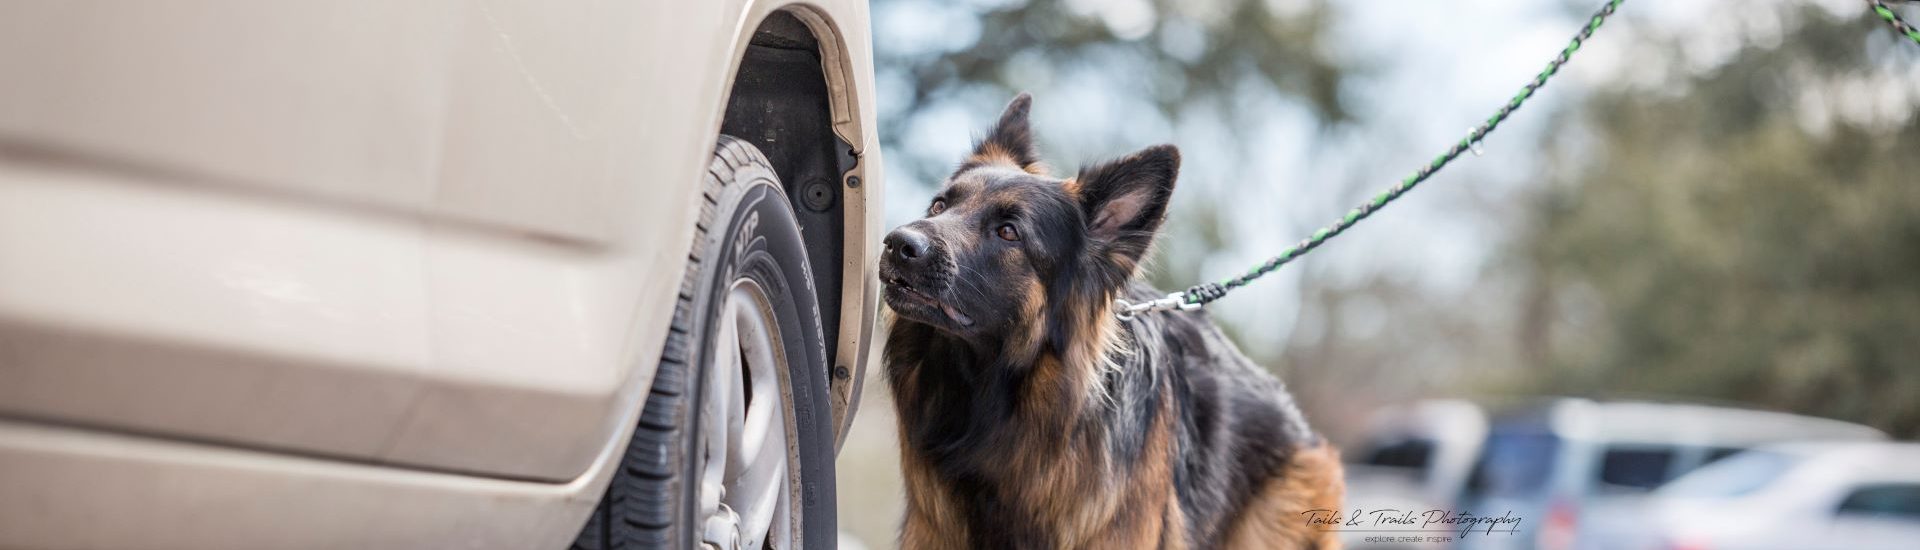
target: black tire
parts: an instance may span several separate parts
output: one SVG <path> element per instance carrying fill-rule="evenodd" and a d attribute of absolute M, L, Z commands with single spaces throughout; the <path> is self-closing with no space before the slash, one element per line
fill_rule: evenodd
<path fill-rule="evenodd" d="M 791 504 L 800 514 L 801 537 L 794 539 L 807 549 L 834 548 L 837 541 L 835 510 L 834 439 L 827 378 L 829 371 L 818 305 L 799 228 L 776 175 L 764 155 L 749 143 L 724 135 L 719 138 L 704 185 L 704 199 L 691 252 L 658 369 L 637 426 L 605 495 L 571 547 L 582 550 L 697 547 L 701 531 L 696 488 L 705 435 L 698 429 L 703 393 L 700 381 L 709 365 L 722 297 L 733 282 L 749 278 L 763 287 L 772 308 L 787 355 L 788 416 L 794 423 L 798 457 L 789 457 L 802 488 Z"/>

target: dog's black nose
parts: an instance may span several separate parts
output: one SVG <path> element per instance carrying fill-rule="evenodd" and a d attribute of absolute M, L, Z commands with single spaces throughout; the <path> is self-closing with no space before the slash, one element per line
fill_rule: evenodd
<path fill-rule="evenodd" d="M 927 256 L 931 243 L 930 239 L 924 234 L 907 227 L 900 227 L 889 233 L 885 238 L 883 242 L 886 248 L 886 256 L 888 260 L 898 262 L 902 267 L 913 266 L 921 259 Z"/>

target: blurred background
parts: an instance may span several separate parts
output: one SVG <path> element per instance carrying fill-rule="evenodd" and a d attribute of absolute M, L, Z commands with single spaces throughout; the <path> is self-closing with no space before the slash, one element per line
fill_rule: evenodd
<path fill-rule="evenodd" d="M 1509 512 L 1524 519 L 1513 536 L 1454 537 L 1461 548 L 1915 548 L 1920 542 L 1920 455 L 1900 443 L 1920 433 L 1920 68 L 1920 50 L 1873 17 L 1862 0 L 1705 1 L 1627 3 L 1548 86 L 1484 143 L 1485 155 L 1464 157 L 1401 201 L 1327 246 L 1208 308 L 1247 353 L 1285 379 L 1311 419 L 1351 460 L 1349 507 Z M 1035 94 L 1034 123 L 1044 157 L 1064 175 L 1080 164 L 1158 143 L 1177 143 L 1185 157 L 1179 187 L 1149 278 L 1168 290 L 1223 277 L 1279 251 L 1422 165 L 1491 114 L 1563 47 L 1601 0 L 1327 2 L 1316 0 L 876 0 L 871 7 L 891 226 L 917 217 L 931 194 L 1016 91 Z M 849 536 L 871 548 L 892 548 L 902 507 L 891 403 L 875 371 L 840 462 L 840 519 Z M 1909 21 L 1920 20 L 1920 5 L 1897 6 Z"/>

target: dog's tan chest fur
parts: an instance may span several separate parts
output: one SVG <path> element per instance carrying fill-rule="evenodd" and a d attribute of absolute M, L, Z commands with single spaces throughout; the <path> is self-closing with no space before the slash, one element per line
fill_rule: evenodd
<path fill-rule="evenodd" d="M 1146 438 L 1142 457 L 1128 468 L 1116 464 L 1098 448 L 1099 442 L 1039 438 L 1010 458 L 1003 476 L 995 484 L 997 504 L 1044 527 L 1046 541 L 1033 541 L 1035 547 L 1073 549 L 1148 548 L 1185 548 L 1185 525 L 1173 481 L 1169 414 L 1163 414 Z M 903 457 L 909 501 L 901 542 L 906 549 L 957 549 L 973 547 L 968 519 L 946 482 L 916 456 Z"/>

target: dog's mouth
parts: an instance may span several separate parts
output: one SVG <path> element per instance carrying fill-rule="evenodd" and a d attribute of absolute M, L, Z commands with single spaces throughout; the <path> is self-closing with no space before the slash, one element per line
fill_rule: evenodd
<path fill-rule="evenodd" d="M 970 327 L 975 323 L 971 318 L 954 307 L 937 299 L 923 291 L 915 288 L 902 277 L 883 277 L 886 288 L 885 299 L 896 311 L 910 317 L 924 317 L 926 313 L 937 311 L 944 316 L 945 320 L 960 327 Z"/>

